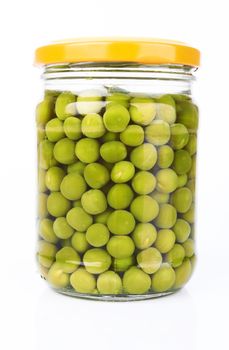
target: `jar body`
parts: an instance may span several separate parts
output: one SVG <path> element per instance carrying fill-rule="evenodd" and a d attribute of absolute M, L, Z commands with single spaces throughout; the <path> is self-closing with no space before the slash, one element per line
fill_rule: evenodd
<path fill-rule="evenodd" d="M 192 100 L 191 87 L 193 75 L 190 67 L 147 66 L 114 64 L 95 65 L 46 66 L 44 99 L 37 106 L 36 115 L 38 139 L 38 237 L 37 258 L 41 274 L 53 288 L 62 293 L 79 297 L 110 300 L 134 300 L 150 298 L 171 293 L 183 287 L 191 276 L 195 262 L 194 231 L 196 156 L 198 109 Z"/>

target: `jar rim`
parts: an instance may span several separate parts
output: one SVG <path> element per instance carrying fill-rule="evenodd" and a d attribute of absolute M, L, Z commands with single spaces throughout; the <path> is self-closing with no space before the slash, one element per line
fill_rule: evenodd
<path fill-rule="evenodd" d="M 58 63 L 94 62 L 134 62 L 144 64 L 181 64 L 193 67 L 198 67 L 200 64 L 200 51 L 197 49 L 179 41 L 166 40 L 162 39 L 138 38 L 79 38 L 54 42 L 49 45 L 38 47 L 35 52 L 35 64 L 41 66 Z"/>

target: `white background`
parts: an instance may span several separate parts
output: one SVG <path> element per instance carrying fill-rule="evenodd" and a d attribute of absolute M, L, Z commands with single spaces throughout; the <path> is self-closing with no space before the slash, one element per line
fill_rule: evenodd
<path fill-rule="evenodd" d="M 71 0 L 9 1 L 1 2 L 0 21 L 1 30 L 0 53 L 1 70 L 0 75 L 0 160 L 1 164 L 0 179 L 0 263 L 0 310 L 1 328 L 0 349 L 47 350 L 77 349 L 90 350 L 138 349 L 177 350 L 228 349 L 229 309 L 229 184 L 229 127 L 228 90 L 229 72 L 228 68 L 229 52 L 228 36 L 229 28 L 227 1 L 143 0 L 139 1 L 129 0 Z M 39 88 L 39 72 L 33 66 L 33 52 L 35 47 L 55 39 L 86 36 L 107 36 L 111 35 L 155 37 L 182 40 L 202 50 L 202 66 L 198 74 L 197 92 L 201 114 L 199 134 L 198 199 L 197 243 L 199 259 L 195 274 L 185 289 L 175 295 L 155 300 L 131 303 L 107 303 L 84 301 L 58 295 L 51 291 L 39 276 L 34 259 L 35 235 L 35 143 L 34 110 L 36 102 L 36 92 Z"/>

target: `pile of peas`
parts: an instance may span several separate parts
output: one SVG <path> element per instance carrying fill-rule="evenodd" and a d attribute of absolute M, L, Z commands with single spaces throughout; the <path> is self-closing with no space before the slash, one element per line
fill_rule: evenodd
<path fill-rule="evenodd" d="M 154 293 L 161 293 L 176 290 L 183 286 L 191 276 L 195 260 L 194 245 L 194 204 L 195 182 L 196 136 L 198 124 L 198 110 L 188 95 L 136 96 L 123 92 L 113 92 L 103 96 L 96 92 L 87 90 L 81 93 L 46 91 L 43 101 L 37 106 L 36 113 L 38 136 L 38 183 L 39 189 L 38 212 L 38 229 L 39 237 L 37 253 L 41 274 L 53 287 L 60 291 L 72 291 L 85 294 L 118 295 Z"/>

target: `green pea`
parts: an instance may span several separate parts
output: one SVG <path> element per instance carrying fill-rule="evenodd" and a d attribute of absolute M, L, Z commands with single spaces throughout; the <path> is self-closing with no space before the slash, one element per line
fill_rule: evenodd
<path fill-rule="evenodd" d="M 146 293 L 149 289 L 151 284 L 151 281 L 150 276 L 138 268 L 133 266 L 128 270 L 124 273 L 123 280 L 123 287 L 126 293 L 131 294 L 142 294 Z"/>
<path fill-rule="evenodd" d="M 72 205 L 74 206 L 72 207 L 81 207 L 82 209 L 82 204 L 80 199 L 78 200 L 73 201 Z"/>
<path fill-rule="evenodd" d="M 94 221 L 97 223 L 106 224 L 109 216 L 110 215 L 112 211 L 109 209 L 108 209 L 102 213 L 97 215 L 94 217 Z"/>
<path fill-rule="evenodd" d="M 97 288 L 95 289 L 94 290 L 92 294 L 99 294 L 99 292 Z"/>
<path fill-rule="evenodd" d="M 159 206 L 157 202 L 154 199 L 147 195 L 137 196 L 132 202 L 130 208 L 131 212 L 137 220 L 143 223 L 146 223 L 151 221 L 155 219 L 157 216 L 159 212 Z"/>
<path fill-rule="evenodd" d="M 176 277 L 175 281 L 174 288 L 175 289 L 181 288 L 183 285 L 187 283 L 191 276 L 192 271 L 192 267 L 189 259 L 187 258 L 185 258 L 185 259 L 181 266 L 180 266 L 175 269 Z"/>
<path fill-rule="evenodd" d="M 107 130 L 113 132 L 121 132 L 126 129 L 127 126 L 130 120 L 130 117 L 129 112 L 125 107 L 121 105 L 115 104 L 107 109 L 103 116 L 104 123 Z"/>
<path fill-rule="evenodd" d="M 190 189 L 193 195 L 194 198 L 195 194 L 195 178 L 188 180 L 186 186 L 186 187 Z"/>
<path fill-rule="evenodd" d="M 186 174 L 190 170 L 192 165 L 192 161 L 191 157 L 187 151 L 183 150 L 178 150 L 180 151 L 175 152 L 173 167 L 177 174 L 180 175 Z"/>
<path fill-rule="evenodd" d="M 48 196 L 47 203 L 47 207 L 48 211 L 51 215 L 55 217 L 59 217 L 63 216 L 67 213 L 71 206 L 71 205 L 70 201 L 63 196 L 60 192 L 53 192 Z"/>
<path fill-rule="evenodd" d="M 38 144 L 47 137 L 46 136 L 46 135 L 44 127 L 39 125 L 38 127 L 37 125 L 37 144 Z"/>
<path fill-rule="evenodd" d="M 105 245 L 109 240 L 110 234 L 108 228 L 103 224 L 99 223 L 95 223 L 88 228 L 86 234 L 86 238 L 89 244 L 93 246 L 94 247 L 101 247 Z"/>
<path fill-rule="evenodd" d="M 49 219 L 45 218 L 39 222 L 39 233 L 42 238 L 46 241 L 50 243 L 57 243 L 58 239 L 53 229 L 53 221 Z"/>
<path fill-rule="evenodd" d="M 110 173 L 114 165 L 115 164 L 107 162 L 102 159 L 101 161 L 102 165 L 104 165 L 109 172 Z M 107 188 L 111 185 L 109 184 L 105 187 Z M 105 189 L 104 190 L 105 192 Z"/>
<path fill-rule="evenodd" d="M 64 131 L 67 137 L 72 140 L 76 140 L 80 139 L 81 135 L 81 121 L 79 118 L 73 117 L 67 117 L 69 118 L 65 119 L 63 127 L 64 129 Z"/>
<path fill-rule="evenodd" d="M 98 274 L 102 273 L 108 270 L 111 264 L 111 258 L 109 254 L 104 250 L 99 248 L 95 248 L 91 249 L 86 252 L 85 253 L 83 257 L 83 262 L 86 269 L 89 273 Z"/>
<path fill-rule="evenodd" d="M 157 232 L 155 226 L 149 223 L 141 223 L 137 224 L 134 231 L 133 232 L 132 237 L 137 248 L 142 250 L 143 249 L 149 248 L 155 241 L 157 237 Z"/>
<path fill-rule="evenodd" d="M 176 237 L 173 231 L 169 229 L 162 229 L 158 231 L 157 238 L 155 242 L 155 247 L 163 254 L 168 253 L 173 247 L 175 243 L 176 239 Z"/>
<path fill-rule="evenodd" d="M 173 149 L 169 146 L 168 145 L 164 145 L 160 147 L 159 146 L 158 153 L 158 158 L 157 162 L 159 167 L 163 169 L 170 167 L 170 166 L 173 162 L 174 158 L 174 153 Z"/>
<path fill-rule="evenodd" d="M 111 187 L 108 193 L 107 198 L 108 203 L 110 206 L 111 207 L 115 209 L 126 209 L 130 204 L 134 196 L 133 192 L 129 185 L 125 184 L 115 184 L 115 185 Z"/>
<path fill-rule="evenodd" d="M 47 195 L 43 193 L 39 193 L 38 196 L 38 216 L 39 218 L 43 218 L 47 216 L 48 214 L 47 201 L 48 197 Z"/>
<path fill-rule="evenodd" d="M 182 94 L 175 94 L 171 96 L 173 97 L 173 99 L 177 102 L 186 100 L 190 100 L 190 97 L 186 95 Z"/>
<path fill-rule="evenodd" d="M 198 112 L 197 108 L 192 102 L 188 101 L 180 101 L 178 105 L 179 107 L 178 112 L 177 121 L 182 124 L 191 132 L 193 132 L 197 130 L 198 126 Z"/>
<path fill-rule="evenodd" d="M 187 144 L 189 140 L 189 133 L 186 127 L 182 124 L 176 123 L 178 124 L 173 124 L 171 127 L 171 134 L 170 143 L 173 149 L 178 150 L 179 150 L 185 147 Z"/>
<path fill-rule="evenodd" d="M 82 129 L 82 133 L 86 136 L 90 138 L 98 138 L 104 135 L 106 130 L 103 123 L 103 119 L 99 114 L 93 113 L 92 114 L 88 114 L 83 118 L 81 127 Z"/>
<path fill-rule="evenodd" d="M 86 166 L 86 164 L 80 161 L 78 161 L 74 163 L 67 166 L 67 173 L 79 173 L 80 175 L 84 175 L 84 170 Z"/>
<path fill-rule="evenodd" d="M 101 147 L 100 150 L 101 157 L 107 162 L 110 163 L 115 163 L 125 159 L 127 155 L 127 151 L 125 145 L 119 141 L 112 141 L 104 143 Z"/>
<path fill-rule="evenodd" d="M 60 241 L 61 247 L 71 247 L 71 239 L 69 238 L 65 239 L 61 239 Z"/>
<path fill-rule="evenodd" d="M 82 206 L 85 211 L 90 214 L 95 215 L 99 214 L 103 212 L 107 209 L 107 203 L 106 198 L 104 194 L 101 190 L 93 189 L 91 189 L 83 194 L 81 200 Z"/>
<path fill-rule="evenodd" d="M 120 92 L 115 92 L 106 97 L 107 104 L 106 108 L 109 108 L 109 106 L 113 106 L 115 104 L 121 105 L 127 108 L 129 105 L 128 100 L 129 102 L 130 98 L 129 94 Z"/>
<path fill-rule="evenodd" d="M 69 274 L 63 272 L 62 266 L 59 263 L 55 262 L 51 267 L 48 273 L 47 278 L 48 282 L 50 283 L 53 288 L 57 288 L 57 289 L 61 288 L 66 288 L 69 284 Z"/>
<path fill-rule="evenodd" d="M 37 125 L 45 125 L 54 115 L 54 105 L 52 99 L 48 98 L 46 98 L 38 104 L 36 108 L 36 121 Z"/>
<path fill-rule="evenodd" d="M 169 124 L 161 120 L 154 120 L 150 125 L 145 128 L 145 136 L 147 141 L 155 145 L 156 146 L 160 146 L 165 144 L 169 141 L 170 137 L 170 129 Z"/>
<path fill-rule="evenodd" d="M 74 232 L 73 228 L 69 225 L 65 217 L 59 217 L 57 218 L 56 218 L 53 224 L 53 229 L 57 237 L 62 239 L 66 239 L 70 238 L 73 234 Z"/>
<path fill-rule="evenodd" d="M 192 271 L 193 271 L 196 265 L 196 255 L 194 255 L 188 260 L 190 260 Z"/>
<path fill-rule="evenodd" d="M 190 134 L 189 136 L 189 140 L 185 147 L 185 150 L 188 151 L 191 156 L 195 155 L 197 150 L 197 139 L 196 134 Z"/>
<path fill-rule="evenodd" d="M 188 177 L 187 174 L 182 174 L 184 175 L 179 175 L 178 178 L 178 186 L 176 187 L 180 188 L 185 186 L 187 182 Z"/>
<path fill-rule="evenodd" d="M 76 173 L 70 173 L 64 177 L 61 183 L 60 190 L 64 197 L 70 200 L 75 200 L 80 199 L 82 195 L 86 190 L 87 186 L 85 181 L 83 177 L 80 174 Z"/>
<path fill-rule="evenodd" d="M 107 132 L 103 135 L 102 140 L 103 143 L 111 141 L 118 141 L 119 139 L 119 135 L 118 133 L 110 132 L 109 131 Z"/>
<path fill-rule="evenodd" d="M 131 100 L 131 105 L 129 110 L 130 112 L 131 119 L 134 123 L 145 126 L 150 124 L 155 117 L 156 115 L 156 105 L 154 101 L 152 99 L 148 98 L 142 98 L 136 97 Z"/>
<path fill-rule="evenodd" d="M 38 191 L 41 192 L 46 192 L 47 190 L 46 184 L 45 183 L 46 171 L 44 169 L 38 168 Z"/>
<path fill-rule="evenodd" d="M 52 264 L 54 262 L 55 256 L 57 249 L 55 245 L 50 243 L 43 240 L 39 240 L 41 241 L 38 241 L 38 260 L 41 265 L 47 268 L 49 268 Z"/>
<path fill-rule="evenodd" d="M 97 163 L 91 163 L 86 166 L 84 170 L 84 177 L 86 181 L 89 186 L 95 189 L 98 189 L 102 187 L 108 183 L 110 178 L 109 172 L 105 166 L 101 164 Z"/>
<path fill-rule="evenodd" d="M 122 291 L 122 283 L 121 279 L 118 274 L 113 271 L 106 271 L 99 276 L 97 282 L 97 287 L 100 293 L 103 294 L 109 294 L 113 295 L 120 294 Z"/>
<path fill-rule="evenodd" d="M 56 262 L 59 263 L 59 266 L 62 267 L 62 271 L 65 273 L 72 273 L 80 266 L 80 262 L 81 263 L 79 254 L 71 247 L 67 247 L 67 246 L 59 250 L 56 255 Z"/>
<path fill-rule="evenodd" d="M 185 213 L 183 213 L 182 218 L 188 222 L 190 224 L 194 224 L 195 216 L 195 208 L 193 203 L 190 207 L 190 209 Z"/>
<path fill-rule="evenodd" d="M 86 238 L 86 234 L 82 232 L 75 232 L 71 238 L 71 242 L 72 246 L 77 252 L 81 254 L 85 252 L 89 247 L 89 245 Z"/>
<path fill-rule="evenodd" d="M 174 226 L 175 223 L 177 218 L 177 214 L 176 209 L 171 205 L 166 203 L 160 205 L 159 213 L 155 221 L 155 222 L 157 226 L 158 227 L 162 229 L 168 229 Z"/>
<path fill-rule="evenodd" d="M 60 190 L 60 185 L 65 175 L 65 173 L 63 169 L 55 166 L 48 169 L 48 170 L 45 177 L 45 183 L 48 189 L 55 192 Z"/>
<path fill-rule="evenodd" d="M 130 159 L 134 166 L 140 169 L 141 170 L 148 170 L 152 169 L 155 164 L 157 160 L 157 152 L 155 146 L 149 143 L 144 143 L 144 144 L 137 147 L 132 150 L 130 154 Z"/>
<path fill-rule="evenodd" d="M 56 142 L 65 137 L 64 129 L 63 126 L 63 122 L 57 118 L 53 118 L 55 119 L 51 119 L 46 125 L 45 130 L 48 140 L 52 142 Z"/>
<path fill-rule="evenodd" d="M 69 117 L 76 114 L 76 108 L 75 106 L 76 96 L 69 92 L 62 92 L 57 98 L 55 106 L 55 112 L 58 118 L 62 120 L 64 120 Z"/>
<path fill-rule="evenodd" d="M 169 193 L 164 193 L 156 191 L 155 191 L 151 194 L 150 195 L 151 197 L 159 203 L 157 204 L 164 204 L 169 202 Z"/>
<path fill-rule="evenodd" d="M 173 286 L 175 282 L 175 277 L 176 277 L 174 269 L 168 264 L 164 263 L 165 264 L 162 264 L 159 270 L 153 275 L 152 280 L 152 288 L 154 292 L 160 293 L 165 292 L 171 289 Z"/>
<path fill-rule="evenodd" d="M 141 171 L 137 172 L 132 181 L 132 186 L 135 192 L 142 195 L 148 194 L 152 192 L 155 189 L 156 185 L 156 180 L 155 176 L 151 173 L 146 171 Z"/>
<path fill-rule="evenodd" d="M 168 95 L 164 95 L 157 99 L 157 114 L 156 118 L 159 119 L 160 119 L 170 124 L 173 124 L 176 120 L 176 107 L 175 102 L 172 96 Z"/>
<path fill-rule="evenodd" d="M 81 232 L 85 232 L 91 224 L 92 224 L 93 220 L 92 216 L 85 212 L 83 208 L 77 207 L 76 208 L 72 208 L 72 209 L 68 211 L 66 218 L 69 225 L 71 226 L 76 230 Z"/>
<path fill-rule="evenodd" d="M 188 174 L 189 179 L 194 179 L 196 175 L 196 157 L 195 154 L 192 158 L 192 163 L 191 168 Z"/>
<path fill-rule="evenodd" d="M 71 242 L 71 236 L 70 238 L 64 239 L 60 239 L 60 245 L 62 248 L 65 247 L 72 247 Z"/>
<path fill-rule="evenodd" d="M 54 100 L 55 101 L 59 94 L 59 91 L 53 90 L 45 90 L 44 95 L 45 93 L 45 98 L 49 98 Z"/>
<path fill-rule="evenodd" d="M 175 244 L 171 250 L 166 254 L 165 259 L 172 267 L 177 267 L 181 265 L 185 257 L 185 251 L 182 245 L 178 244 Z"/>
<path fill-rule="evenodd" d="M 191 232 L 191 228 L 188 222 L 182 219 L 177 219 L 177 220 L 173 228 L 173 230 L 176 236 L 176 241 L 180 243 L 182 243 L 187 240 Z"/>
<path fill-rule="evenodd" d="M 113 257 L 119 259 L 123 259 L 131 257 L 135 249 L 135 247 L 132 239 L 128 236 L 116 235 L 117 236 L 112 236 L 108 242 L 106 247 L 109 254 Z"/>
<path fill-rule="evenodd" d="M 142 127 L 138 125 L 129 125 L 125 130 L 121 132 L 120 136 L 120 140 L 125 144 L 128 146 L 132 146 L 133 147 L 138 146 L 142 144 L 144 140 L 144 131 Z"/>
<path fill-rule="evenodd" d="M 107 222 L 108 229 L 114 234 L 121 235 L 127 235 L 131 233 L 134 229 L 135 225 L 135 220 L 132 214 L 129 212 L 125 210 L 114 210 L 109 216 Z"/>
<path fill-rule="evenodd" d="M 123 183 L 127 182 L 134 176 L 135 172 L 135 168 L 133 164 L 131 162 L 127 161 L 121 161 L 117 163 L 116 163 L 112 169 L 111 174 L 111 180 L 116 183 Z"/>
<path fill-rule="evenodd" d="M 44 140 L 40 142 L 38 149 L 38 161 L 39 167 L 43 169 L 47 169 L 52 166 L 56 165 L 56 161 L 53 154 L 54 154 L 54 144 L 52 143 L 48 140 Z"/>
<path fill-rule="evenodd" d="M 96 280 L 94 276 L 87 271 L 86 270 L 85 268 L 78 268 L 70 277 L 70 283 L 76 292 L 89 294 L 94 292 L 94 290 L 96 286 Z"/>
<path fill-rule="evenodd" d="M 53 151 L 55 159 L 59 162 L 66 165 L 71 164 L 75 161 L 76 161 L 75 150 L 75 145 L 74 141 L 70 140 L 67 138 L 63 138 L 56 143 Z"/>
<path fill-rule="evenodd" d="M 156 248 L 152 247 L 150 247 L 138 253 L 137 257 L 137 261 L 139 265 L 143 271 L 149 274 L 155 273 L 160 267 L 162 262 L 162 257 L 160 253 Z"/>
<path fill-rule="evenodd" d="M 185 256 L 189 258 L 190 258 L 194 255 L 195 249 L 195 247 L 193 239 L 190 239 L 190 238 L 186 240 L 182 245 L 185 251 Z"/>
<path fill-rule="evenodd" d="M 163 193 L 170 193 L 174 191 L 177 187 L 178 182 L 178 178 L 177 175 L 174 170 L 167 168 L 169 169 L 163 169 L 158 171 L 156 175 L 157 185 L 157 190 Z"/>
<path fill-rule="evenodd" d="M 75 152 L 80 161 L 84 163 L 92 163 L 96 161 L 99 157 L 99 144 L 97 140 L 87 138 L 83 138 L 76 143 Z"/>
<path fill-rule="evenodd" d="M 191 190 L 185 187 L 177 189 L 171 196 L 171 201 L 172 205 L 176 208 L 177 212 L 181 213 L 185 213 L 190 209 L 192 202 L 192 194 Z"/>
<path fill-rule="evenodd" d="M 133 256 L 128 256 L 130 257 L 122 258 L 114 258 L 113 261 L 112 266 L 114 270 L 114 271 L 119 272 L 123 272 L 130 268 L 135 262 L 135 260 Z"/>
<path fill-rule="evenodd" d="M 102 101 L 102 97 L 101 95 L 102 91 L 96 90 L 86 90 L 81 92 L 80 92 L 78 97 L 77 100 L 77 110 L 79 114 L 84 115 L 92 113 L 99 113 L 105 103 Z"/>
<path fill-rule="evenodd" d="M 187 182 L 185 187 L 186 187 L 191 190 L 193 198 L 193 202 L 195 202 L 195 192 L 196 184 L 196 180 L 194 177 L 193 179 L 189 179 Z"/>

